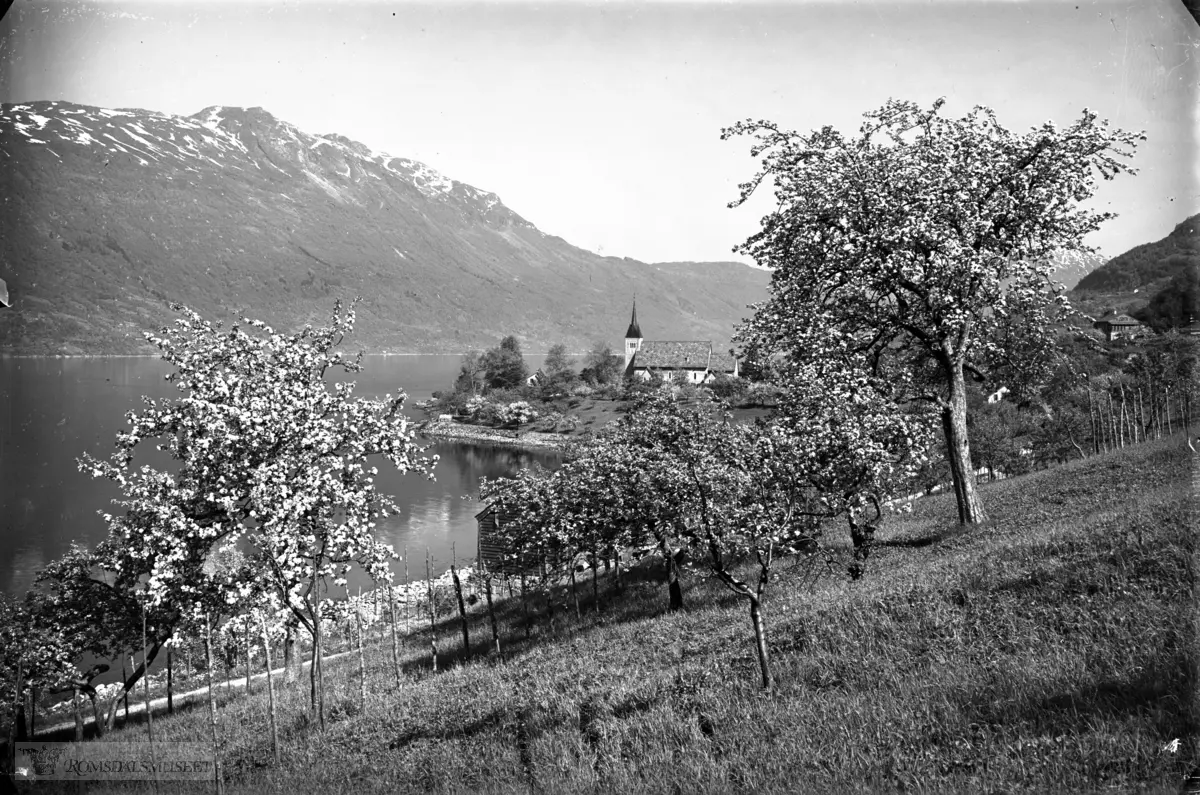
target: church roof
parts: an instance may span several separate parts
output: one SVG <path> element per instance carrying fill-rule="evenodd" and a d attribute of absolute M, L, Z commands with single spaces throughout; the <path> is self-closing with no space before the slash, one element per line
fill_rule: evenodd
<path fill-rule="evenodd" d="M 631 362 L 631 368 L 638 368 L 659 370 L 680 369 L 698 369 L 705 370 L 709 368 L 712 355 L 712 346 L 710 341 L 644 341 Z"/>
<path fill-rule="evenodd" d="M 733 356 L 728 353 L 724 353 L 713 350 L 711 355 L 709 368 L 714 372 L 733 374 L 735 371 L 735 360 Z"/>
<path fill-rule="evenodd" d="M 625 335 L 625 339 L 634 338 L 641 339 L 643 336 L 637 320 L 636 309 L 636 301 L 634 301 L 631 322 Z"/>

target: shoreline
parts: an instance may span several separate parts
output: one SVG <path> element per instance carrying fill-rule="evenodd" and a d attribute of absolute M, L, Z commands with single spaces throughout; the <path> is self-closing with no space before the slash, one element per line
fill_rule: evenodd
<path fill-rule="evenodd" d="M 522 432 L 462 424 L 454 421 L 430 420 L 418 426 L 419 433 L 428 438 L 439 440 L 458 441 L 530 449 L 562 451 L 573 442 L 580 438 L 534 431 Z"/>

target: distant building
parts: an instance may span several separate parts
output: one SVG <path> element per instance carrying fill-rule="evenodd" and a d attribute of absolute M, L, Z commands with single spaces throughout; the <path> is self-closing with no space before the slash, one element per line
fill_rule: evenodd
<path fill-rule="evenodd" d="M 1100 330 L 1110 342 L 1120 338 L 1133 338 L 1141 334 L 1143 327 L 1142 323 L 1126 314 L 1110 314 L 1093 322 L 1094 328 Z"/>
<path fill-rule="evenodd" d="M 1005 386 L 1002 386 L 987 397 L 987 403 L 991 404 L 1000 402 L 1003 399 L 1004 395 L 1009 393 L 1009 388 Z"/>
<path fill-rule="evenodd" d="M 648 381 L 654 373 L 668 379 L 682 373 L 688 383 L 701 384 L 710 381 L 720 374 L 736 377 L 739 373 L 739 362 L 733 355 L 715 350 L 712 341 L 661 341 L 644 339 L 637 318 L 635 301 L 630 323 L 625 336 L 625 373 Z"/>

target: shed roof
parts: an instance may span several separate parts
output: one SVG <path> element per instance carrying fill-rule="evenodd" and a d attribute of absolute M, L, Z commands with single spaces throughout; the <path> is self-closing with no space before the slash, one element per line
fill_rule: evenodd
<path fill-rule="evenodd" d="M 1118 315 L 1110 314 L 1097 321 L 1099 323 L 1105 323 L 1109 325 L 1141 325 L 1141 322 L 1133 318 L 1127 314 L 1122 314 Z"/>

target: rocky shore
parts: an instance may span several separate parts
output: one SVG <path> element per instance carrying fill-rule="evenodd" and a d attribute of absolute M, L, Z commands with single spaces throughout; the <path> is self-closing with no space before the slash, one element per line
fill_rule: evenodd
<path fill-rule="evenodd" d="M 420 425 L 420 432 L 430 438 L 468 441 L 473 443 L 488 444 L 537 449 L 562 449 L 578 437 L 532 431 L 521 431 L 470 425 L 450 420 L 432 420 Z"/>

